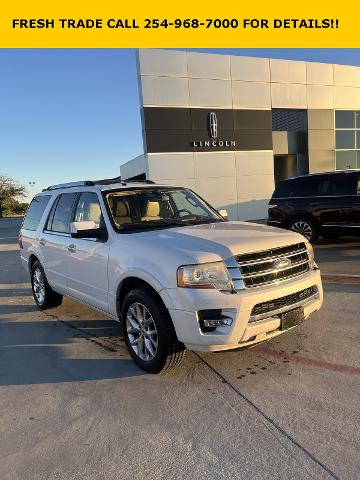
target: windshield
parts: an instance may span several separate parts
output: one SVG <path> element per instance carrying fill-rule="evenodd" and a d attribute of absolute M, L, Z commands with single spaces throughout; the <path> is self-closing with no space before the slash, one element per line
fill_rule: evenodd
<path fill-rule="evenodd" d="M 119 230 L 139 230 L 151 228 L 164 228 L 168 227 L 204 223 L 208 223 L 225 221 L 216 213 L 202 200 L 189 190 L 181 188 L 147 188 L 141 189 L 112 191 L 106 195 L 107 202 L 115 225 Z"/>

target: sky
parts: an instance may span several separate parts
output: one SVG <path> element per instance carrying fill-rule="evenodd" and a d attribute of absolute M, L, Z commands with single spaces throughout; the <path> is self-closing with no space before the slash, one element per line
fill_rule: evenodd
<path fill-rule="evenodd" d="M 0 174 L 6 174 L 27 186 L 28 197 L 50 184 L 87 179 L 112 178 L 119 175 L 120 165 L 143 152 L 140 113 L 135 56 L 135 49 L 0 49 Z M 360 66 L 360 49 L 191 49 L 193 51 L 301 60 L 356 65 Z M 35 182 L 34 186 L 29 187 L 29 182 Z"/>

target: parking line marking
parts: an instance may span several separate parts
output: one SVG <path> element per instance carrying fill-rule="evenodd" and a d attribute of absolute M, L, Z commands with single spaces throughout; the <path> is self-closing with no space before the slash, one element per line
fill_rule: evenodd
<path fill-rule="evenodd" d="M 329 370 L 342 373 L 356 375 L 360 375 L 360 368 L 342 364 L 331 363 L 320 360 L 298 356 L 297 354 L 292 354 L 284 352 L 279 352 L 267 347 L 260 347 L 256 348 L 257 352 L 276 358 L 288 359 L 294 362 L 305 365 L 317 367 Z"/>
<path fill-rule="evenodd" d="M 278 432 L 289 440 L 294 446 L 298 448 L 308 457 L 321 468 L 328 473 L 330 477 L 336 480 L 340 480 L 339 476 L 323 463 L 313 454 L 308 450 L 298 441 L 292 436 L 273 419 L 263 411 L 249 398 L 245 394 L 240 391 L 238 387 L 233 384 L 221 373 L 212 366 L 208 361 L 203 358 L 199 352 L 193 352 L 193 354 L 199 358 L 204 364 L 230 388 L 250 406 L 261 416 L 275 428 Z"/>

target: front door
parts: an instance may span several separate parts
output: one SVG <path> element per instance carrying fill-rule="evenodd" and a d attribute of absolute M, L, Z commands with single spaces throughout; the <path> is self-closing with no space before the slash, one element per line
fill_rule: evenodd
<path fill-rule="evenodd" d="M 108 276 L 107 272 L 108 266 L 109 246 L 108 242 L 92 239 L 71 238 L 70 241 L 67 262 L 67 272 L 68 278 L 67 282 L 70 295 L 75 297 L 87 304 L 108 313 Z M 104 226 L 103 218 L 97 194 L 93 192 L 83 192 L 79 197 L 74 216 L 74 221 L 94 221 L 95 227 Z"/>

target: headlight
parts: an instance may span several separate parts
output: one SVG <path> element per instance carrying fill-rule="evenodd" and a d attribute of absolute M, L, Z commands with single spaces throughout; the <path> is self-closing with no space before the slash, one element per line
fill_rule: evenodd
<path fill-rule="evenodd" d="M 213 263 L 207 263 L 196 265 L 187 265 L 179 267 L 177 271 L 177 283 L 179 287 L 188 288 L 217 289 L 223 291 L 232 291 L 234 288 L 227 268 L 223 262 L 215 262 Z"/>
<path fill-rule="evenodd" d="M 309 261 L 310 268 L 315 269 L 319 268 L 318 267 L 315 261 L 314 251 L 312 245 L 308 242 L 307 241 L 306 245 L 308 253 Z"/>

